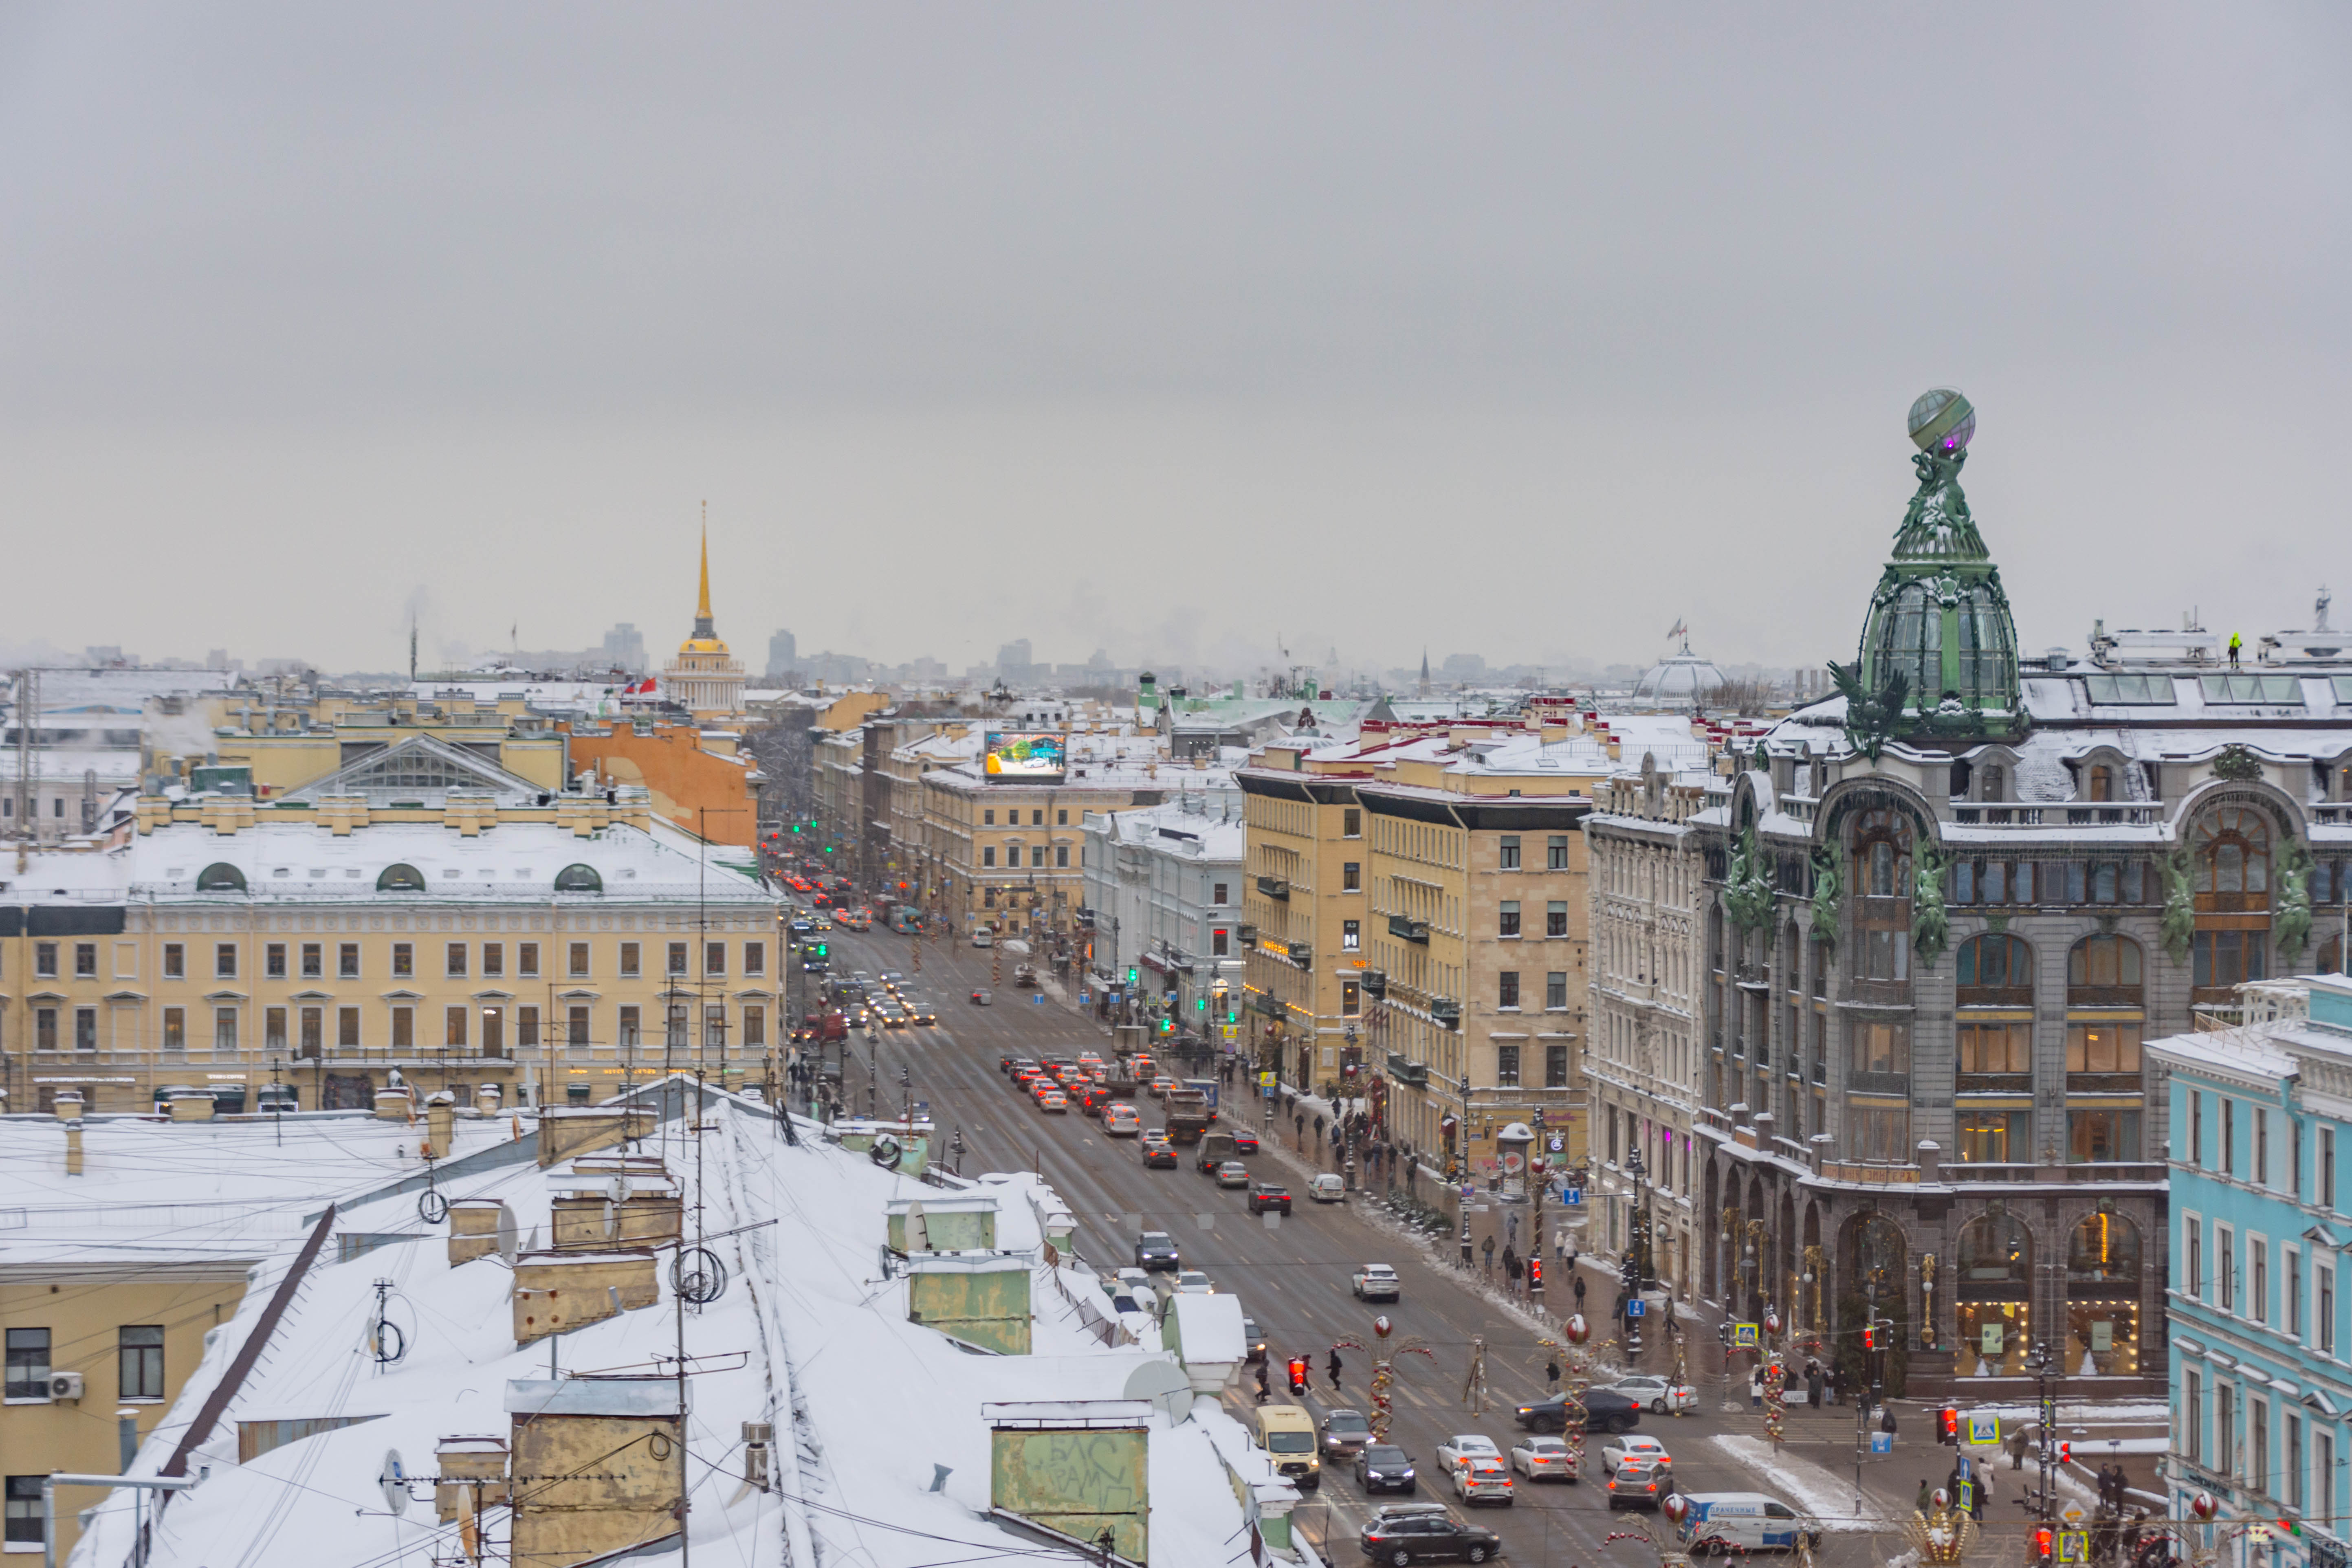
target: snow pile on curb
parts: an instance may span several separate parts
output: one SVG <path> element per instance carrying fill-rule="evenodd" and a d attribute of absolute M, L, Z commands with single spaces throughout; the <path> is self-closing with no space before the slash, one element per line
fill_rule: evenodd
<path fill-rule="evenodd" d="M 1730 1458 L 1783 1490 L 1790 1502 L 1819 1519 L 1825 1531 L 1866 1532 L 1882 1530 L 1884 1521 L 1859 1516 L 1854 1509 L 1854 1487 L 1822 1466 L 1783 1452 L 1776 1454 L 1771 1444 L 1764 1439 L 1735 1435 L 1717 1435 L 1708 1439 Z"/>

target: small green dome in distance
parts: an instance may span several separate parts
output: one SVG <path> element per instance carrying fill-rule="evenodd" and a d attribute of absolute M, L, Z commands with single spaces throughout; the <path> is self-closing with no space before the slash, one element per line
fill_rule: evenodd
<path fill-rule="evenodd" d="M 1975 430 L 1976 416 L 1972 405 L 1957 390 L 1937 387 L 1920 395 L 1909 408 L 1908 429 L 1911 438 L 1922 451 L 1958 452 L 1966 447 Z"/>

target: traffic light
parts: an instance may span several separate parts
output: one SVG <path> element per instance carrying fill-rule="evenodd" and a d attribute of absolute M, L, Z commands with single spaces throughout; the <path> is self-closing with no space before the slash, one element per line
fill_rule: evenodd
<path fill-rule="evenodd" d="M 1131 987 L 1138 984 L 1139 971 L 1137 966 L 1131 965 L 1127 968 L 1126 974 L 1126 984 Z"/>
<path fill-rule="evenodd" d="M 1531 1294 L 1540 1294 L 1543 1289 L 1542 1262 L 1539 1256 L 1530 1256 L 1526 1264 L 1528 1288 Z"/>
<path fill-rule="evenodd" d="M 2036 1527 L 2032 1537 L 2032 1561 L 2037 1564 L 2049 1564 L 2054 1561 L 2054 1532 L 2049 1526 L 2044 1525 Z"/>
<path fill-rule="evenodd" d="M 1874 1321 L 1865 1322 L 1863 1331 L 1863 1346 L 1866 1352 L 1874 1351 L 1878 1348 L 1876 1322 Z"/>
<path fill-rule="evenodd" d="M 1287 1361 L 1286 1367 L 1291 1390 L 1295 1393 L 1303 1394 L 1307 1391 L 1309 1377 L 1309 1363 L 1305 1357 L 1294 1356 Z"/>
<path fill-rule="evenodd" d="M 1160 1034 L 1166 1035 L 1173 1033 L 1173 1024 L 1172 1019 L 1163 1017 L 1159 1022 Z"/>
<path fill-rule="evenodd" d="M 1958 1446 L 1959 1415 L 1956 1407 L 1943 1406 L 1937 1411 L 1937 1436 L 1939 1444 Z"/>
<path fill-rule="evenodd" d="M 2062 1467 L 2070 1464 L 2072 1460 L 2071 1442 L 2062 1440 L 2057 1445 L 2057 1461 Z"/>
<path fill-rule="evenodd" d="M 1208 999 L 1204 995 L 1196 999 L 1196 1011 L 1205 1011 L 1208 1006 Z"/>
<path fill-rule="evenodd" d="M 811 955 L 819 958 L 826 957 L 828 953 L 828 943 L 820 942 L 810 945 L 808 951 Z"/>

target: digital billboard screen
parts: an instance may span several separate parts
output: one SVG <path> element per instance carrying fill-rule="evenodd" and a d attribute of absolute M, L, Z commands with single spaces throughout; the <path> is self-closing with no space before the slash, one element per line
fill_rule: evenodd
<path fill-rule="evenodd" d="M 1060 780 L 1065 773 L 1065 737 L 1058 733 L 1025 731 L 987 731 L 985 738 L 984 772 L 991 782 L 1034 782 Z"/>

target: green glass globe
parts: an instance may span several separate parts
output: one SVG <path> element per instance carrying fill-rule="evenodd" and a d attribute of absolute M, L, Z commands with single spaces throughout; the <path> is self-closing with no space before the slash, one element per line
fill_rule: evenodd
<path fill-rule="evenodd" d="M 1976 413 L 1967 398 L 1956 390 L 1937 387 L 1924 394 L 1912 404 L 1907 420 L 1910 437 L 1922 451 L 1957 452 L 1966 447 L 1976 427 Z"/>

